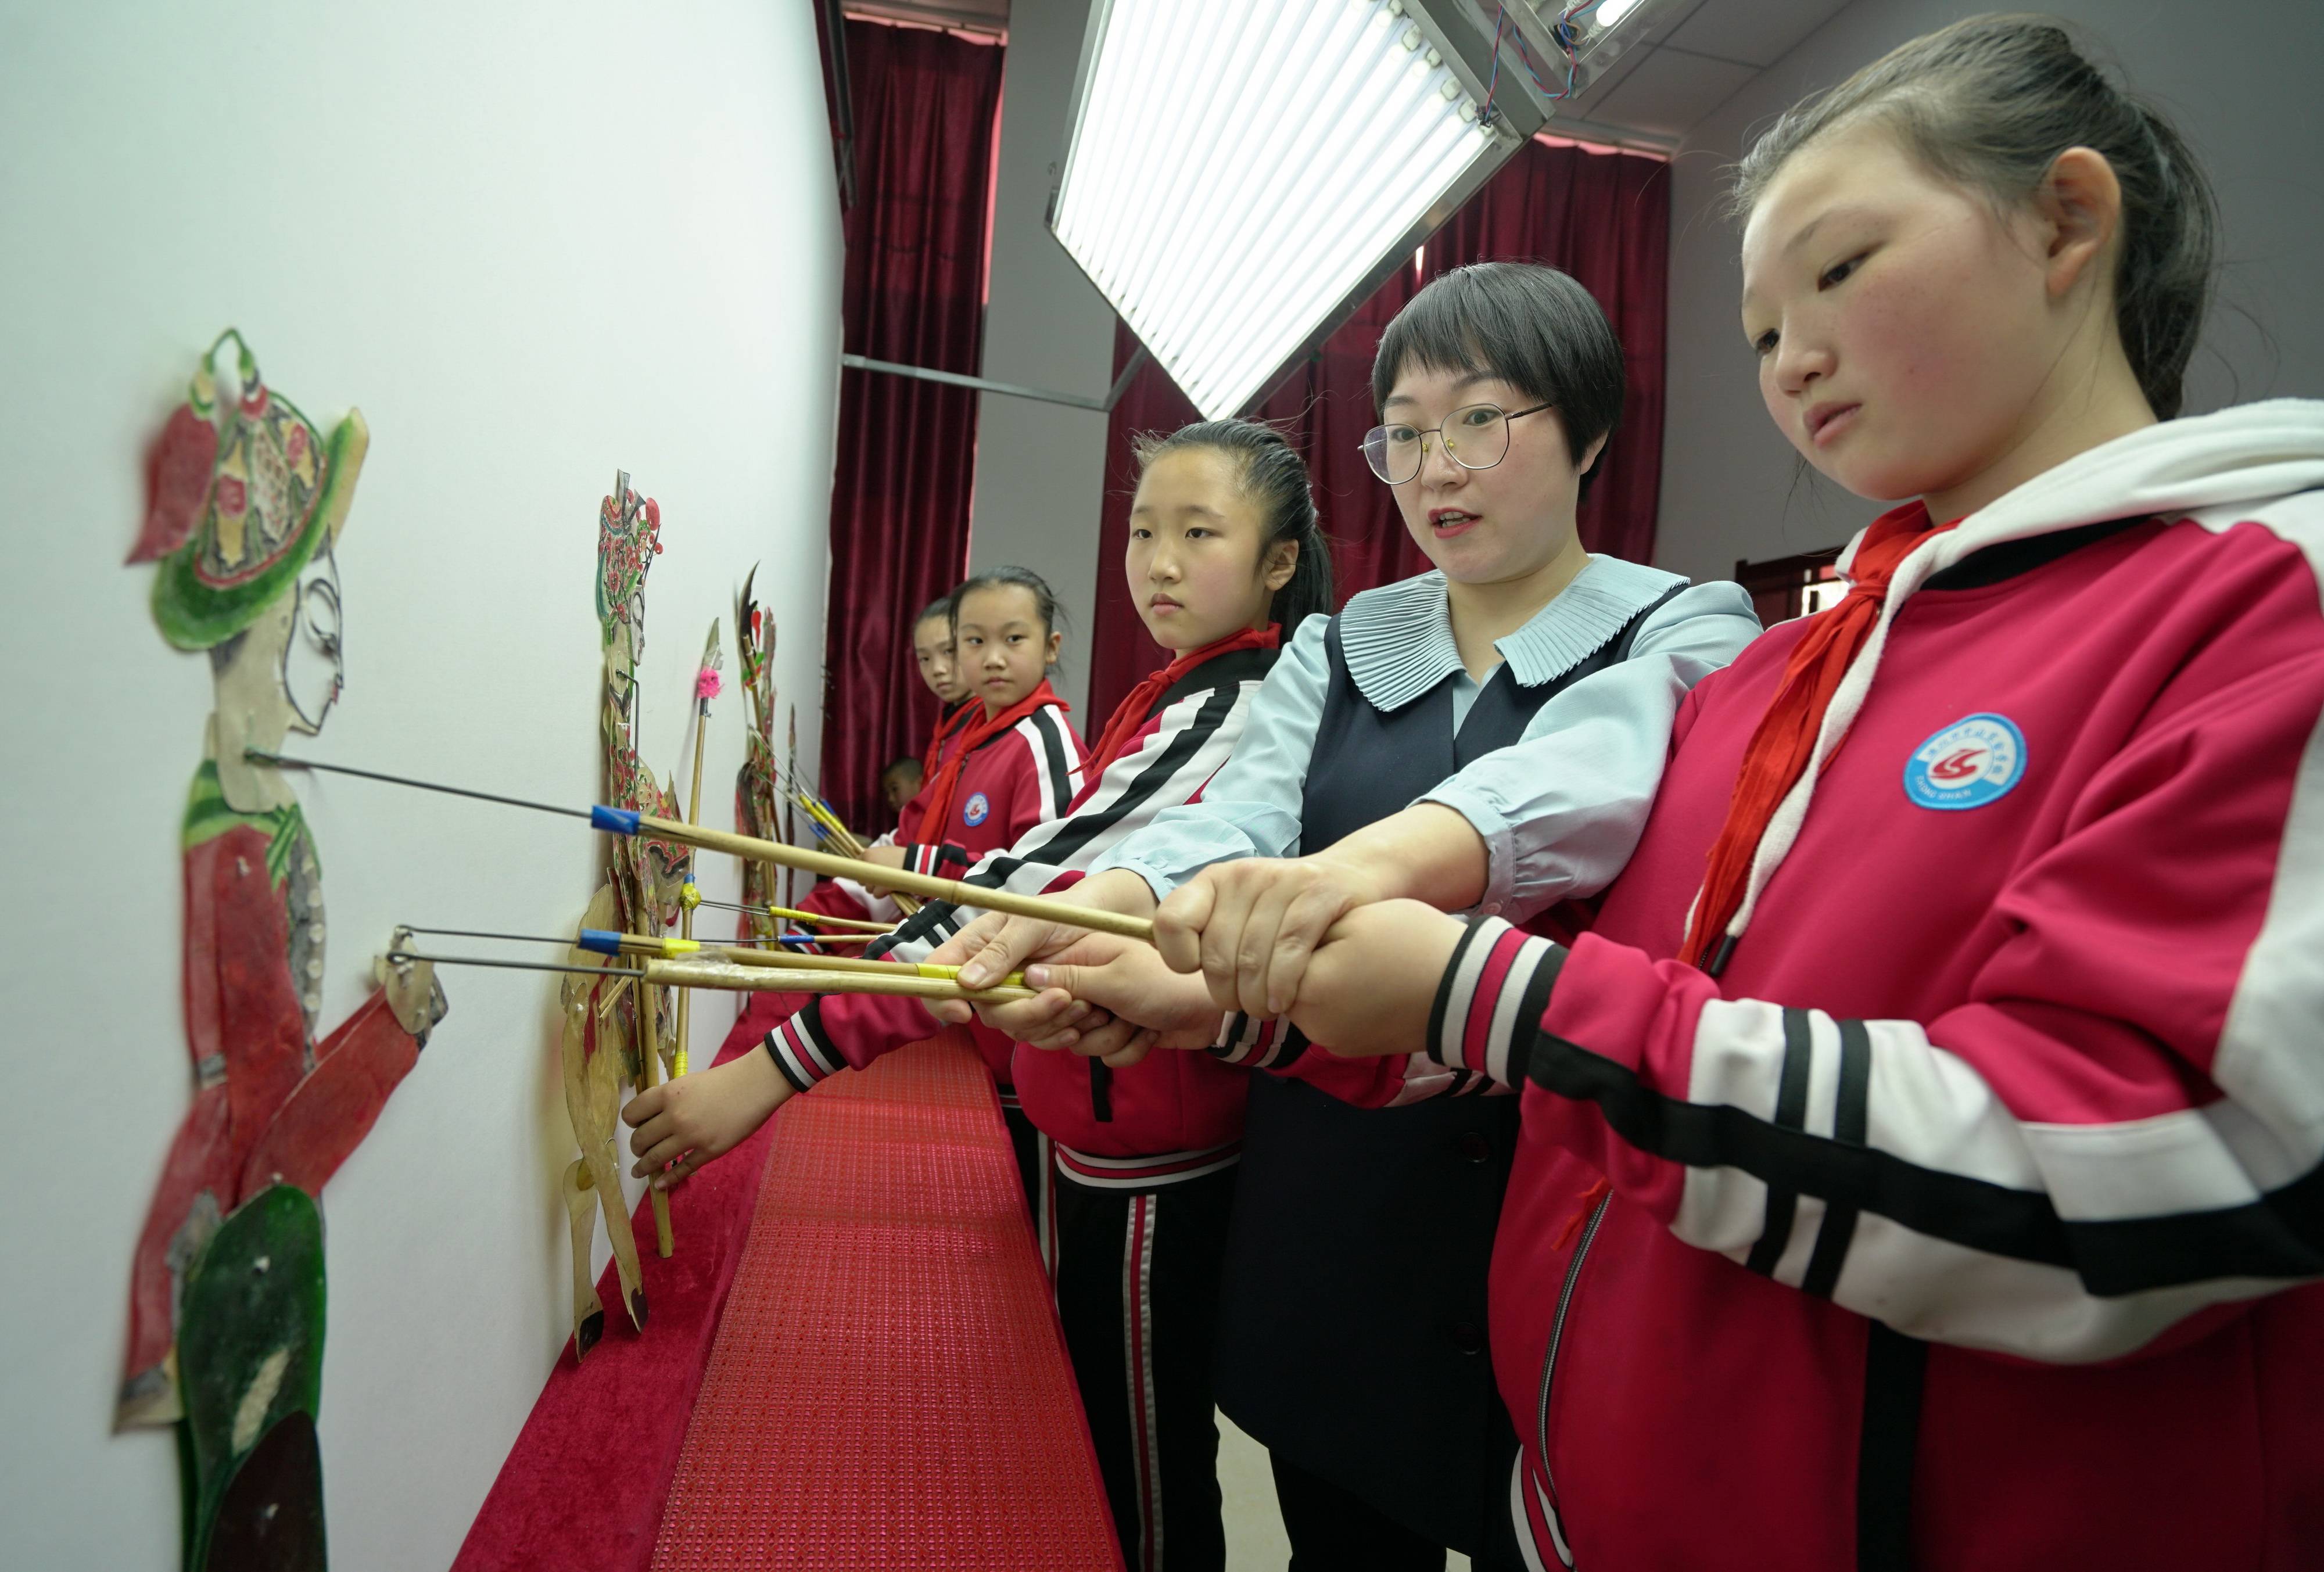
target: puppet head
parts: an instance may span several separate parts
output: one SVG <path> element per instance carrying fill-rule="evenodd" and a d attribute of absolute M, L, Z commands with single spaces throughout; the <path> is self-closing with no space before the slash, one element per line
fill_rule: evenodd
<path fill-rule="evenodd" d="M 152 603 L 163 636 L 178 648 L 208 650 L 212 656 L 216 697 L 214 745 L 225 795 L 235 806 L 256 807 L 263 795 L 244 749 L 273 751 L 288 732 L 318 733 L 345 682 L 340 601 L 334 545 L 346 518 L 369 439 L 361 412 L 350 410 L 327 439 L 296 406 L 263 383 L 254 354 L 236 331 L 228 329 L 207 351 L 153 454 L 148 515 L 130 562 L 159 561 Z M 235 354 L 220 374 L 228 345 Z"/>
<path fill-rule="evenodd" d="M 609 694 L 626 709 L 636 668 L 643 655 L 646 579 L 654 557 L 660 553 L 659 504 L 651 498 L 641 498 L 627 485 L 627 474 L 617 476 L 617 493 L 602 499 L 595 593 Z"/>
<path fill-rule="evenodd" d="M 351 410 L 327 438 L 292 403 L 264 385 L 254 355 L 236 331 L 229 329 L 210 346 L 189 385 L 186 401 L 173 412 L 154 455 L 148 516 L 129 562 L 161 561 L 152 596 L 156 618 L 169 642 L 182 649 L 209 649 L 252 627 L 295 586 L 310 560 L 334 540 L 344 524 L 367 446 L 368 430 L 359 412 Z M 230 382 L 221 385 L 218 361 L 229 343 L 235 350 Z"/>

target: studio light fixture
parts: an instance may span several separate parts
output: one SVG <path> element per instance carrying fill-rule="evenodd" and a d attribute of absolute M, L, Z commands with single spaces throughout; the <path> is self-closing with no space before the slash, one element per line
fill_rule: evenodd
<path fill-rule="evenodd" d="M 1493 85 L 1491 42 L 1465 17 L 1447 30 L 1416 0 L 1098 0 L 1085 41 L 1068 149 L 1050 211 L 1053 233 L 1206 418 L 1249 409 L 1471 196 L 1543 122 L 1543 111 L 1502 72 Z"/>

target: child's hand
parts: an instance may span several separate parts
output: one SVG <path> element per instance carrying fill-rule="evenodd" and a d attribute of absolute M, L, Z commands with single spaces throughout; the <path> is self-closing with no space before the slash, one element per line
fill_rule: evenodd
<path fill-rule="evenodd" d="M 635 1130 L 630 1145 L 638 1160 L 632 1171 L 634 1176 L 652 1175 L 652 1188 L 666 1190 L 706 1163 L 726 1153 L 755 1131 L 795 1090 L 762 1047 L 701 1072 L 673 1080 L 639 1093 L 623 1107 L 621 1117 Z M 673 1162 L 678 1165 L 666 1172 L 660 1171 Z"/>
<path fill-rule="evenodd" d="M 903 848 L 896 845 L 873 845 L 863 848 L 862 860 L 869 864 L 900 869 L 905 866 L 906 854 Z M 868 871 L 857 880 L 868 890 L 876 895 L 885 895 L 891 892 L 879 882 Z"/>
<path fill-rule="evenodd" d="M 1046 990 L 1030 1005 L 1067 996 L 1094 1008 L 1087 1020 L 1069 1023 L 1047 1036 L 1019 1035 L 1038 1048 L 1065 1048 L 1120 1068 L 1137 1062 L 1150 1046 L 1203 1047 L 1216 1040 L 1222 1017 L 1199 979 L 1173 973 L 1151 946 L 1126 938 L 1093 933 L 1057 953 L 1056 958 L 1028 969 L 1027 983 Z M 1132 1053 L 1130 1043 L 1142 1035 L 1144 1039 Z M 985 1012 L 990 1024 L 998 1011 Z"/>
<path fill-rule="evenodd" d="M 988 987 L 1021 968 L 1026 960 L 1055 958 L 1090 934 L 1088 930 L 988 911 L 957 933 L 927 959 L 934 962 L 961 965 L 960 981 L 964 988 Z M 1063 904 L 1084 906 L 1124 915 L 1144 916 L 1153 913 L 1155 899 L 1142 878 L 1126 869 L 1114 869 L 1085 878 L 1053 898 Z M 964 1025 L 971 1017 L 970 1007 L 959 1001 L 938 1001 L 930 1004 L 930 1013 L 949 1023 Z"/>
<path fill-rule="evenodd" d="M 1308 961 L 1289 1016 L 1311 1041 L 1347 1058 L 1411 1053 L 1422 1049 L 1437 989 L 1464 931 L 1464 923 L 1417 900 L 1393 900 L 1361 906 L 1339 916 Z"/>

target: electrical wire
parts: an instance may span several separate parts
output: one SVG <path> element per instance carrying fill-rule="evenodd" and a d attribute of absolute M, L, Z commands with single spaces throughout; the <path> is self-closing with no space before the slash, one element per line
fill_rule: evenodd
<path fill-rule="evenodd" d="M 1505 36 L 1514 39 L 1521 62 L 1536 88 L 1542 89 L 1546 102 L 1560 102 L 1574 94 L 1578 71 L 1578 35 L 1572 23 L 1601 4 L 1603 0 L 1583 0 L 1562 11 L 1551 32 L 1563 48 L 1567 68 L 1563 87 L 1557 92 L 1549 92 L 1520 29 L 1511 33 L 1507 28 L 1507 0 L 1499 0 L 1496 6 L 1492 67 L 1484 104 L 1480 112 L 1480 123 L 1489 125 Z"/>

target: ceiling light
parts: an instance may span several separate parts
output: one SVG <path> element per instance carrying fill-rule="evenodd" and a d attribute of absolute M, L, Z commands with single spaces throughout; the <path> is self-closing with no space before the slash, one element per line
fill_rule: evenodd
<path fill-rule="evenodd" d="M 1122 318 L 1206 418 L 1235 414 L 1256 403 L 1301 355 L 1328 335 L 1539 126 L 1541 112 L 1503 76 L 1489 125 L 1482 116 L 1490 58 L 1464 24 L 1457 49 L 1416 0 L 1099 0 L 1086 38 L 1067 154 L 1052 209 L 1052 230 Z"/>

